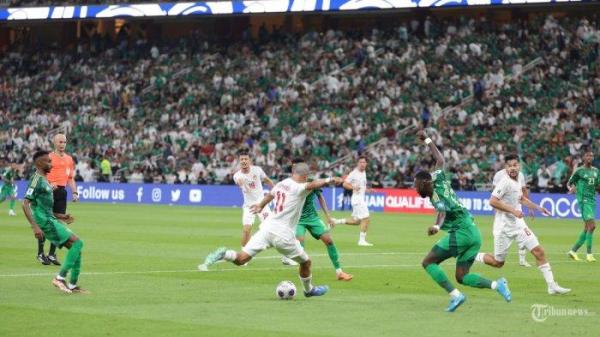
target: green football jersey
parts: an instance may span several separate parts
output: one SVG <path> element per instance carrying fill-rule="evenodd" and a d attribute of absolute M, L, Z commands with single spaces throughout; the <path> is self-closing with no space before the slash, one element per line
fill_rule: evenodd
<path fill-rule="evenodd" d="M 446 213 L 444 221 L 441 227 L 442 230 L 453 231 L 466 227 L 473 226 L 473 221 L 471 215 L 463 205 L 459 201 L 449 182 L 446 178 L 446 173 L 442 170 L 437 170 L 432 174 L 433 182 L 433 194 L 431 198 L 431 202 L 436 211 Z"/>
<path fill-rule="evenodd" d="M 13 169 L 9 167 L 7 167 L 4 171 L 2 175 L 2 179 L 4 183 L 8 185 L 13 183 L 14 177 L 15 177 L 15 173 Z"/>
<path fill-rule="evenodd" d="M 31 201 L 32 210 L 34 218 L 38 225 L 42 226 L 49 220 L 47 219 L 55 218 L 53 212 L 53 190 L 46 177 L 41 175 L 36 172 L 32 177 L 29 183 L 25 196 L 25 198 Z"/>
<path fill-rule="evenodd" d="M 592 166 L 591 168 L 581 167 L 577 168 L 569 180 L 567 184 L 576 186 L 577 199 L 581 202 L 586 203 L 595 203 L 596 190 L 600 184 L 600 170 L 597 168 Z"/>
<path fill-rule="evenodd" d="M 318 213 L 315 206 L 315 201 L 318 196 L 322 194 L 322 190 L 317 189 L 310 192 L 306 198 L 302 211 L 301 216 L 299 222 L 314 221 L 315 219 L 319 219 Z"/>

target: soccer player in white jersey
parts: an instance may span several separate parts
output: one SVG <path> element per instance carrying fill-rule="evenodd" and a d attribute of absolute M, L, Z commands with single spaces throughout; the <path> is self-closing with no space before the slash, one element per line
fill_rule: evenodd
<path fill-rule="evenodd" d="M 527 248 L 520 246 L 518 247 L 519 265 L 525 267 L 532 267 L 526 260 Z M 493 186 L 492 190 L 499 184 L 501 180 L 508 176 L 507 169 L 503 169 L 495 173 L 493 179 L 493 183 L 492 181 Z M 522 193 L 524 197 L 529 198 L 528 191 L 523 173 L 519 171 L 518 176 L 518 181 L 522 187 Z M 498 212 L 495 212 L 494 223 L 498 221 L 502 221 L 502 217 L 500 216 Z M 530 209 L 530 212 L 534 211 Z"/>
<path fill-rule="evenodd" d="M 524 247 L 533 254 L 547 284 L 549 295 L 569 293 L 570 289 L 560 287 L 555 281 L 550 265 L 546 258 L 545 253 L 536 236 L 528 227 L 524 220 L 521 205 L 534 209 L 549 217 L 550 211 L 530 201 L 522 192 L 522 186 L 518 179 L 520 164 L 516 155 L 508 155 L 505 159 L 505 166 L 508 176 L 503 178 L 495 187 L 490 200 L 490 205 L 496 209 L 500 221 L 495 221 L 493 230 L 494 240 L 494 254 L 484 253 L 478 253 L 475 260 L 497 268 L 504 266 L 505 258 L 512 242 L 516 240 L 518 245 Z"/>
<path fill-rule="evenodd" d="M 357 166 L 345 179 L 343 185 L 344 189 L 353 190 L 352 199 L 351 197 L 352 213 L 351 218 L 347 219 L 332 219 L 336 225 L 337 224 L 360 225 L 360 231 L 358 245 L 361 246 L 372 246 L 374 245 L 366 241 L 366 236 L 370 221 L 369 212 L 365 198 L 365 193 L 372 193 L 371 189 L 367 187 L 366 169 L 367 165 L 367 161 L 366 157 L 362 156 L 358 160 Z"/>
<path fill-rule="evenodd" d="M 263 183 L 271 188 L 275 185 L 267 176 L 261 167 L 252 165 L 248 150 L 240 150 L 239 155 L 240 169 L 234 174 L 233 179 L 235 183 L 239 186 L 242 192 L 244 201 L 243 206 L 243 212 L 242 221 L 243 229 L 241 243 L 242 248 L 249 241 L 251 234 L 251 229 L 256 217 L 262 222 L 270 213 L 269 207 L 265 208 L 260 214 L 253 214 L 250 208 L 262 200 L 264 196 Z"/>
<path fill-rule="evenodd" d="M 254 234 L 246 245 L 238 252 L 222 247 L 209 254 L 202 264 L 197 267 L 201 271 L 207 271 L 208 267 L 220 260 L 229 261 L 239 266 L 248 262 L 259 253 L 273 246 L 277 251 L 300 264 L 299 272 L 306 297 L 323 295 L 328 291 L 328 286 L 312 286 L 311 261 L 301 245 L 295 236 L 296 229 L 306 197 L 311 191 L 332 183 L 341 184 L 342 178 L 335 178 L 321 179 L 308 183 L 307 178 L 310 170 L 306 163 L 298 163 L 292 167 L 292 177 L 277 183 L 271 191 L 263 198 L 261 202 L 251 207 L 255 214 L 260 213 L 266 205 L 275 199 L 275 207 L 272 214 L 262 223 L 260 229 Z"/>

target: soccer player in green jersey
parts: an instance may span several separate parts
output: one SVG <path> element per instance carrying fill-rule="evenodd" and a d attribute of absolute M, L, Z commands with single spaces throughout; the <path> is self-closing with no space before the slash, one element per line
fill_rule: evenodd
<path fill-rule="evenodd" d="M 338 280 L 349 281 L 354 277 L 350 274 L 346 273 L 342 270 L 337 249 L 332 239 L 328 228 L 319 216 L 315 206 L 315 199 L 318 199 L 322 210 L 326 217 L 329 224 L 334 223 L 329 214 L 326 202 L 322 195 L 322 189 L 315 189 L 310 192 L 306 198 L 298 224 L 296 227 L 296 238 L 304 248 L 304 240 L 307 230 L 315 240 L 321 240 L 325 245 L 330 259 L 335 269 Z"/>
<path fill-rule="evenodd" d="M 578 239 L 572 248 L 568 253 L 569 257 L 576 261 L 580 260 L 576 252 L 585 242 L 587 249 L 586 261 L 591 262 L 595 262 L 596 260 L 593 255 L 592 250 L 592 245 L 593 233 L 595 229 L 596 192 L 600 189 L 600 170 L 592 165 L 594 158 L 594 153 L 590 150 L 585 152 L 583 159 L 583 166 L 576 169 L 570 178 L 568 182 L 569 193 L 576 193 L 578 202 L 581 212 L 582 218 L 584 222 L 584 229 L 581 233 Z"/>
<path fill-rule="evenodd" d="M 456 257 L 456 280 L 461 284 L 477 288 L 487 288 L 496 290 L 507 302 L 511 302 L 511 293 L 505 278 L 501 278 L 496 281 L 492 281 L 469 271 L 481 246 L 481 235 L 470 214 L 459 202 L 446 177 L 444 170 L 444 158 L 436 146 L 423 130 L 417 132 L 417 137 L 425 142 L 432 153 L 436 161 L 435 171 L 431 174 L 425 171 L 418 172 L 415 178 L 415 186 L 418 193 L 422 198 L 429 198 L 435 209 L 438 213 L 435 225 L 429 227 L 428 232 L 430 236 L 435 234 L 441 229 L 449 233 L 439 240 L 423 260 L 422 265 L 431 278 L 449 293 L 451 298 L 446 311 L 453 312 L 467 299 L 449 280 L 439 264 L 451 257 Z"/>
<path fill-rule="evenodd" d="M 14 180 L 16 173 L 16 164 L 12 164 L 5 169 L 1 176 L 3 183 L 2 187 L 0 189 L 0 203 L 4 202 L 7 198 L 9 201 L 9 207 L 8 216 L 16 216 L 14 209 L 15 204 L 16 200 L 16 192 L 14 184 Z"/>
<path fill-rule="evenodd" d="M 54 244 L 60 248 L 67 247 L 69 250 L 64 263 L 61 268 L 57 276 L 53 279 L 52 284 L 65 293 L 85 293 L 86 291 L 77 285 L 81 264 L 81 253 L 83 246 L 83 241 L 79 238 L 59 220 L 65 221 L 68 225 L 74 221 L 73 217 L 68 214 L 61 214 L 53 213 L 53 190 L 46 177 L 52 166 L 48 151 L 40 151 L 35 153 L 33 158 L 36 170 L 29 183 L 23 204 L 23 211 L 31 226 L 35 236 L 39 240 L 45 237 Z M 70 271 L 70 278 L 67 285 L 66 278 Z"/>

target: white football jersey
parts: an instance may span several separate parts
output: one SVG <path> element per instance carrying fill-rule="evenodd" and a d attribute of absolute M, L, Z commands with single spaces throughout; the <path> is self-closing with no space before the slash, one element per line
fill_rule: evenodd
<path fill-rule="evenodd" d="M 492 195 L 511 207 L 516 209 L 521 210 L 520 200 L 522 196 L 521 184 L 517 181 L 509 177 L 505 177 L 495 186 Z M 494 233 L 498 233 L 502 231 L 515 231 L 519 229 L 517 219 L 513 214 L 496 209 L 496 215 L 500 221 L 494 221 Z"/>
<path fill-rule="evenodd" d="M 235 182 L 241 189 L 243 194 L 244 202 L 243 206 L 248 207 L 258 203 L 262 200 L 264 196 L 264 192 L 262 182 L 267 176 L 261 167 L 252 165 L 248 173 L 243 173 L 241 169 L 236 172 L 233 177 Z"/>
<path fill-rule="evenodd" d="M 287 178 L 274 186 L 270 194 L 274 196 L 274 207 L 271 215 L 266 218 L 261 225 L 261 230 L 265 230 L 284 238 L 295 236 L 296 226 L 300 218 L 303 206 L 306 198 L 310 191 L 306 190 L 307 183 L 297 183 L 291 178 Z"/>
<path fill-rule="evenodd" d="M 509 177 L 510 178 L 505 168 L 495 173 L 493 178 L 493 182 L 492 183 L 494 187 L 505 177 Z M 525 179 L 525 178 L 522 172 L 519 172 L 518 176 L 518 180 L 522 187 L 526 186 Z"/>
<path fill-rule="evenodd" d="M 345 181 L 351 184 L 355 188 L 359 187 L 358 191 L 354 190 L 352 195 L 351 202 L 353 204 L 359 203 L 363 203 L 367 187 L 366 171 L 361 172 L 357 169 L 355 169 L 346 177 Z"/>

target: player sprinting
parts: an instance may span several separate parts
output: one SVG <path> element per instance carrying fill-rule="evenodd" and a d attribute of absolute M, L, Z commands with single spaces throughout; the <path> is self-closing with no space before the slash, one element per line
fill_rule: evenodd
<path fill-rule="evenodd" d="M 352 280 L 353 276 L 343 271 L 339 259 L 339 254 L 337 248 L 334 243 L 328 228 L 319 216 L 315 206 L 315 199 L 317 199 L 326 218 L 328 223 L 332 225 L 333 221 L 330 216 L 328 208 L 321 189 L 314 189 L 307 196 L 303 206 L 299 222 L 296 228 L 296 238 L 304 248 L 305 241 L 304 241 L 307 230 L 314 239 L 323 241 L 326 247 L 328 255 L 335 269 L 337 280 L 348 281 Z"/>
<path fill-rule="evenodd" d="M 594 159 L 594 155 L 592 151 L 588 149 L 583 156 L 583 166 L 576 169 L 570 178 L 568 182 L 569 193 L 577 193 L 577 199 L 581 212 L 582 218 L 584 222 L 584 229 L 581 233 L 578 239 L 572 248 L 568 253 L 569 257 L 576 261 L 580 261 L 577 251 L 585 241 L 587 250 L 586 260 L 589 262 L 595 262 L 596 260 L 593 255 L 592 250 L 593 233 L 595 229 L 596 193 L 600 188 L 600 170 L 592 165 Z"/>
<path fill-rule="evenodd" d="M 477 288 L 487 288 L 496 290 L 507 302 L 511 302 L 511 293 L 505 278 L 501 278 L 496 281 L 492 281 L 469 271 L 481 246 L 481 235 L 470 214 L 459 202 L 446 177 L 444 170 L 444 158 L 431 139 L 427 137 L 425 132 L 421 130 L 417 134 L 418 138 L 425 142 L 435 158 L 436 162 L 435 170 L 433 174 L 423 171 L 417 173 L 415 179 L 416 190 L 421 197 L 430 199 L 431 203 L 438 213 L 435 224 L 428 229 L 428 235 L 434 235 L 441 229 L 449 233 L 439 240 L 423 260 L 422 265 L 431 278 L 449 293 L 451 298 L 446 311 L 453 312 L 467 299 L 449 280 L 439 264 L 451 257 L 456 257 L 456 280 L 461 284 Z"/>
<path fill-rule="evenodd" d="M 81 253 L 83 246 L 83 241 L 76 236 L 73 232 L 58 220 L 64 221 L 69 224 L 74 221 L 73 217 L 68 214 L 63 215 L 61 214 L 53 213 L 53 190 L 46 177 L 52 166 L 48 151 L 39 151 L 34 154 L 33 159 L 36 169 L 36 171 L 30 180 L 23 204 L 23 211 L 31 226 L 36 238 L 41 239 L 45 237 L 60 248 L 67 247 L 68 251 L 66 258 L 57 276 L 53 279 L 52 284 L 65 293 L 86 293 L 86 291 L 77 285 L 81 267 Z M 70 273 L 70 278 L 67 285 L 66 278 L 68 273 Z"/>
<path fill-rule="evenodd" d="M 526 260 L 527 248 L 520 246 L 518 246 L 519 265 L 525 267 L 532 267 Z M 506 168 L 504 168 L 496 173 L 493 178 L 493 189 L 499 184 L 501 180 L 508 176 Z M 528 198 L 529 192 L 526 185 L 525 178 L 522 172 L 519 171 L 518 176 L 518 181 L 522 187 L 522 193 L 525 198 Z M 498 222 L 502 221 L 502 217 L 495 211 L 494 218 L 494 227 L 497 221 Z M 520 208 L 520 204 L 518 207 Z"/>
<path fill-rule="evenodd" d="M 374 245 L 366 241 L 367 232 L 370 222 L 370 216 L 367 204 L 365 200 L 365 193 L 372 193 L 371 189 L 367 187 L 367 180 L 366 173 L 367 161 L 366 157 L 362 156 L 358 159 L 357 167 L 344 179 L 343 188 L 354 191 L 351 198 L 352 211 L 351 218 L 347 219 L 333 219 L 334 223 L 335 224 L 360 225 L 360 229 L 358 245 L 361 246 L 372 246 Z"/>
<path fill-rule="evenodd" d="M 0 203 L 4 202 L 7 198 L 9 200 L 8 207 L 9 205 L 8 216 L 16 216 L 14 208 L 16 201 L 16 191 L 14 183 L 14 179 L 16 174 L 16 164 L 12 164 L 5 169 L 1 176 L 3 183 L 2 187 L 0 189 Z"/>
<path fill-rule="evenodd" d="M 554 279 L 550 264 L 545 257 L 545 253 L 536 236 L 524 221 L 521 205 L 538 211 L 547 216 L 552 215 L 548 210 L 530 201 L 522 192 L 522 184 L 518 178 L 520 171 L 519 161 L 517 155 L 506 155 L 505 160 L 505 168 L 508 176 L 501 179 L 495 187 L 490 198 L 490 205 L 496 209 L 496 216 L 493 227 L 494 243 L 494 254 L 482 253 L 477 254 L 476 261 L 498 268 L 503 267 L 509 248 L 514 240 L 519 246 L 528 249 L 536 259 L 537 264 L 547 284 L 549 295 L 569 293 L 571 289 L 560 287 Z"/>
<path fill-rule="evenodd" d="M 277 251 L 300 264 L 299 272 L 305 295 L 307 297 L 324 295 L 328 290 L 328 286 L 312 286 L 311 260 L 295 237 L 296 224 L 298 223 L 306 197 L 312 190 L 318 189 L 332 182 L 338 184 L 342 182 L 341 178 L 330 178 L 323 180 L 318 180 L 308 183 L 307 178 L 309 171 L 308 165 L 304 163 L 298 163 L 292 167 L 292 177 L 277 183 L 270 193 L 265 196 L 260 203 L 251 207 L 255 214 L 261 212 L 264 207 L 273 200 L 275 200 L 275 207 L 272 214 L 264 221 L 259 229 L 239 252 L 222 247 L 211 253 L 205 258 L 204 263 L 198 266 L 199 271 L 207 271 L 208 267 L 220 260 L 229 261 L 239 266 L 248 262 L 259 253 L 273 246 Z"/>

